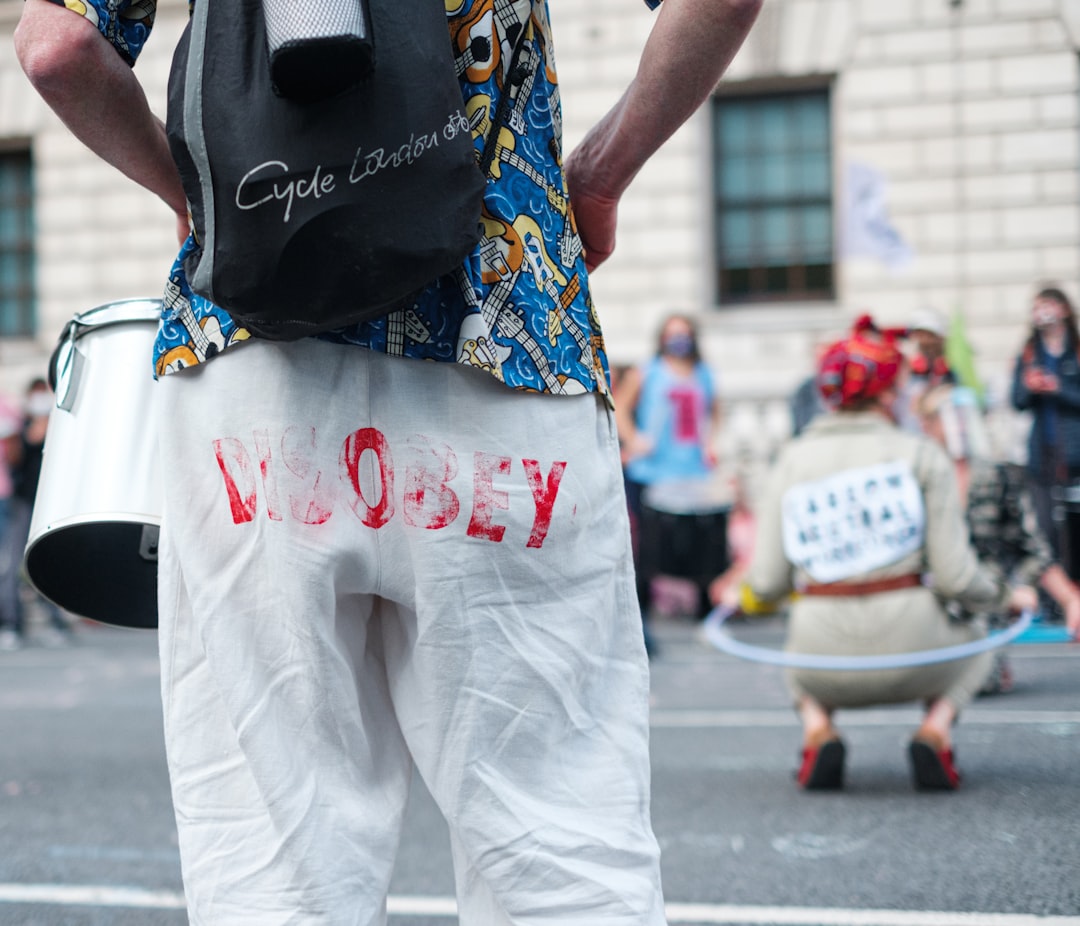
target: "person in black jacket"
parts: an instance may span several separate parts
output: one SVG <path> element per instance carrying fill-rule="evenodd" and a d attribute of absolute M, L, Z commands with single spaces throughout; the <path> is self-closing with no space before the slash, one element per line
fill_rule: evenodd
<path fill-rule="evenodd" d="M 1027 469 L 1039 524 L 1049 539 L 1056 557 L 1062 557 L 1062 534 L 1059 520 L 1054 517 L 1055 498 L 1062 488 L 1080 480 L 1080 341 L 1074 308 L 1067 295 L 1058 287 L 1045 287 L 1038 292 L 1033 302 L 1031 332 L 1015 364 L 1012 386 L 1012 403 L 1017 410 L 1032 412 L 1033 420 L 1028 443 Z"/>

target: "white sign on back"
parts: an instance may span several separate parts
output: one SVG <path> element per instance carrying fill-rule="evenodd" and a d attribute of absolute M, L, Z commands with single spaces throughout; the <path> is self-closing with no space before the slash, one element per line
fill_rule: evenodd
<path fill-rule="evenodd" d="M 782 536 L 784 552 L 790 562 L 803 569 L 818 583 L 843 581 L 895 562 L 922 547 L 925 533 L 925 511 L 921 490 L 907 461 L 893 461 L 844 471 L 819 480 L 796 484 L 785 492 L 782 501 Z"/>

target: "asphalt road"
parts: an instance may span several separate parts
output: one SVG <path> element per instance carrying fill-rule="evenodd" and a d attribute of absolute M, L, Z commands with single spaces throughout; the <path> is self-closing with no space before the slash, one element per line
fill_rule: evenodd
<path fill-rule="evenodd" d="M 837 718 L 849 745 L 848 788 L 839 794 L 802 794 L 792 784 L 799 734 L 778 669 L 735 659 L 705 643 L 694 621 L 668 618 L 655 623 L 660 651 L 652 666 L 653 820 L 661 848 L 670 923 L 795 924 L 809 926 L 1080 926 L 1080 644 L 1027 644 L 1010 647 L 1018 686 L 1010 694 L 979 699 L 964 716 L 955 736 L 964 785 L 957 794 L 917 794 L 910 783 L 904 746 L 919 717 L 916 705 L 841 713 Z M 19 652 L 0 653 L 0 924 L 28 926 L 170 926 L 186 923 L 163 750 L 155 633 L 81 625 L 74 645 L 57 650 L 31 641 Z M 452 926 L 456 921 L 446 830 L 429 797 L 416 783 L 390 902 L 390 926 Z M 777 646 L 783 627 L 773 619 L 733 628 L 741 639 Z"/>

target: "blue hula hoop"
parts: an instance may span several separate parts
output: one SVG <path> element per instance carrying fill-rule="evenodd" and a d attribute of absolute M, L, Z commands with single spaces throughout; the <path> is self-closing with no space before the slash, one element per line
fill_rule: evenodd
<path fill-rule="evenodd" d="M 841 656 L 794 653 L 743 643 L 735 639 L 723 625 L 735 612 L 734 608 L 719 606 L 711 611 L 704 620 L 704 633 L 709 642 L 721 651 L 743 659 L 789 668 L 811 669 L 835 671 L 858 671 L 896 669 L 924 666 L 965 658 L 1003 646 L 1016 639 L 1029 628 L 1035 616 L 1033 611 L 1024 611 L 1016 622 L 1006 629 L 966 643 L 928 650 L 892 654 L 857 656 Z"/>

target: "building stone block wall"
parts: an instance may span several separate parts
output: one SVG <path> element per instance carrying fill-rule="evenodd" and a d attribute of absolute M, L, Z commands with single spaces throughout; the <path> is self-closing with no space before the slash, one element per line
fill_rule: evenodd
<path fill-rule="evenodd" d="M 947 313 L 962 311 L 979 353 L 981 370 L 987 378 L 1000 383 L 1023 336 L 1031 293 L 1040 280 L 1060 281 L 1074 296 L 1080 262 L 1080 211 L 1077 198 L 1078 84 L 1076 46 L 1065 8 L 1075 15 L 1077 3 L 968 0 L 958 7 L 925 1 L 920 3 L 861 4 L 864 14 L 850 57 L 837 81 L 837 149 L 842 158 L 867 161 L 888 174 L 891 217 L 915 253 L 909 269 L 893 274 L 870 262 L 850 260 L 844 268 L 847 301 L 876 306 L 891 320 L 901 321 L 912 305 L 930 303 Z"/>
<path fill-rule="evenodd" d="M 725 439 L 736 456 L 767 457 L 775 447 L 785 395 L 811 370 L 814 345 L 839 332 L 864 309 L 890 324 L 904 324 L 921 305 L 962 314 L 995 408 L 995 429 L 1005 450 L 1015 454 L 1024 423 L 1003 406 L 1013 357 L 1025 335 L 1030 297 L 1040 281 L 1058 282 L 1076 299 L 1080 280 L 1080 198 L 1078 192 L 1080 113 L 1077 42 L 1080 31 L 1080 2 L 1072 0 L 889 0 L 770 0 L 726 78 L 727 82 L 824 74 L 834 79 L 833 118 L 839 290 L 834 304 L 716 306 L 710 285 L 711 199 L 709 120 L 704 110 L 669 142 L 630 190 L 621 214 L 620 249 L 593 281 L 614 361 L 633 362 L 647 354 L 653 333 L 667 308 L 687 310 L 701 318 L 707 356 L 716 368 L 732 413 Z M 898 268 L 843 252 L 845 169 L 851 161 L 867 165 L 884 174 L 890 222 L 913 251 L 909 264 Z M 552 0 L 553 18 L 564 26 L 559 55 L 565 63 L 567 32 L 612 46 L 644 36 L 651 15 L 619 0 L 584 5 L 568 0 Z M 567 119 L 569 145 L 600 110 L 585 111 L 585 102 L 601 103 L 601 93 L 577 90 L 596 75 L 580 62 L 562 77 Z M 617 15 L 643 27 L 605 31 L 603 22 Z M 657 244 L 670 231 L 665 222 L 678 223 L 675 248 Z M 663 213 L 651 201 L 658 197 L 669 201 Z"/>

